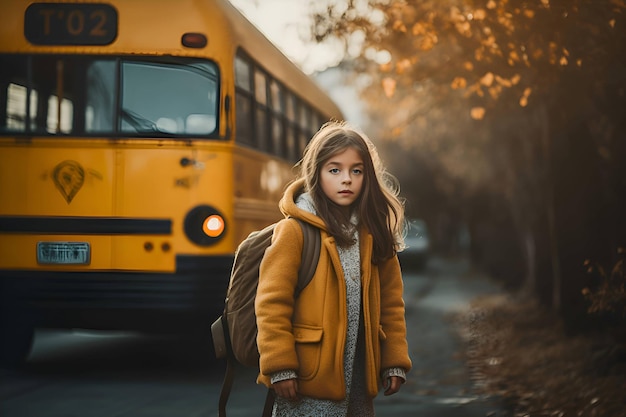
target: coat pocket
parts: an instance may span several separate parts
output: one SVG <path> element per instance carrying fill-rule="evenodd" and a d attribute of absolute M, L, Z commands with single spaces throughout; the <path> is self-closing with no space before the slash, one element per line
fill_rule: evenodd
<path fill-rule="evenodd" d="M 379 339 L 382 340 L 386 340 L 387 337 L 386 334 L 383 329 L 382 326 L 379 326 L 379 332 L 378 330 L 379 335 Z"/>
<path fill-rule="evenodd" d="M 376 374 L 379 375 L 381 368 L 381 354 L 382 346 L 387 338 L 386 334 L 381 326 L 379 324 L 378 331 L 378 338 L 377 343 L 373 346 L 374 352 L 374 356 L 376 368 Z"/>
<path fill-rule="evenodd" d="M 296 352 L 298 357 L 299 365 L 298 374 L 299 378 L 304 380 L 311 379 L 315 376 L 319 369 L 321 357 L 321 343 L 323 336 L 323 329 L 319 327 L 303 325 L 294 325 L 293 330 L 296 346 Z"/>

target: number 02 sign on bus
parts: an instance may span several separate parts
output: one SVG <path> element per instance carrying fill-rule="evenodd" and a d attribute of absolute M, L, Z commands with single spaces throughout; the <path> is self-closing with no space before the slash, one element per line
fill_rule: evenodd
<path fill-rule="evenodd" d="M 107 45 L 113 42 L 117 36 L 117 10 L 110 5 L 98 3 L 82 4 L 56 3 L 35 3 L 26 8 L 24 31 L 26 39 L 33 44 L 42 45 Z"/>

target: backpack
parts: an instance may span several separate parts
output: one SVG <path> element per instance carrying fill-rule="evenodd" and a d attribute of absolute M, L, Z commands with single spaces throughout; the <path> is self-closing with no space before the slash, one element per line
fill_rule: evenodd
<path fill-rule="evenodd" d="M 233 382 L 235 361 L 251 368 L 259 366 L 259 355 L 256 343 L 257 330 L 254 304 L 257 290 L 260 264 L 267 249 L 270 245 L 276 222 L 259 231 L 252 232 L 237 248 L 230 277 L 223 314 L 211 325 L 211 330 L 216 357 L 220 359 L 227 358 L 226 374 L 222 386 L 219 403 L 219 417 L 226 417 L 225 409 Z M 295 293 L 296 297 L 306 286 L 311 281 L 318 263 L 321 245 L 321 237 L 318 229 L 309 223 L 296 219 L 302 228 L 304 238 L 301 263 Z M 271 412 L 273 401 L 272 390 L 269 390 L 266 400 L 264 415 Z"/>

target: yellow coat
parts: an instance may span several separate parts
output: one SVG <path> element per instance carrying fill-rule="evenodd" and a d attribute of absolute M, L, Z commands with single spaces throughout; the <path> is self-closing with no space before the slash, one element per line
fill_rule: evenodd
<path fill-rule="evenodd" d="M 298 375 L 298 386 L 300 394 L 314 398 L 340 400 L 346 396 L 343 361 L 347 326 L 346 288 L 343 271 L 334 239 L 326 232 L 323 221 L 318 217 L 297 207 L 293 198 L 303 183 L 299 182 L 290 186 L 279 205 L 286 216 L 302 219 L 322 229 L 322 246 L 317 270 L 308 286 L 294 300 L 294 294 L 303 243 L 303 235 L 300 225 L 293 219 L 286 218 L 280 221 L 274 231 L 272 245 L 268 248 L 261 264 L 259 282 L 255 304 L 258 329 L 257 343 L 260 354 L 260 373 L 257 381 L 270 387 L 270 375 L 278 371 L 295 370 Z M 360 238 L 362 293 L 362 315 L 364 320 L 366 363 L 366 383 L 368 395 L 375 397 L 381 385 L 381 371 L 393 367 L 400 367 L 408 371 L 411 366 L 406 338 L 406 329 L 401 270 L 396 256 L 377 266 L 371 263 L 373 243 L 371 234 L 361 230 Z"/>

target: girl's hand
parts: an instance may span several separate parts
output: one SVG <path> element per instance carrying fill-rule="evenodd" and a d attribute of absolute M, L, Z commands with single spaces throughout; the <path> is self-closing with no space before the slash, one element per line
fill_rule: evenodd
<path fill-rule="evenodd" d="M 384 395 L 386 396 L 394 394 L 398 392 L 402 384 L 402 380 L 400 377 L 396 376 L 389 376 L 384 382 L 384 389 L 385 387 Z"/>
<path fill-rule="evenodd" d="M 277 396 L 290 400 L 296 400 L 298 397 L 298 387 L 296 379 L 288 379 L 286 380 L 278 381 L 272 385 Z"/>

